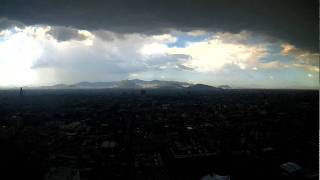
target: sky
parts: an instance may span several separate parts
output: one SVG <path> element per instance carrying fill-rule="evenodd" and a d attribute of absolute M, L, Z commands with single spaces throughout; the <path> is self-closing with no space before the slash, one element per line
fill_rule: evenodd
<path fill-rule="evenodd" d="M 0 86 L 35 86 L 50 85 L 62 83 L 69 84 L 84 81 L 96 82 L 105 81 L 115 81 L 127 79 L 157 80 L 170 80 L 194 83 L 202 83 L 215 86 L 226 84 L 236 88 L 290 88 L 317 89 L 319 85 L 319 52 L 318 1 L 310 0 L 288 0 L 276 1 L 266 0 L 262 1 L 250 0 L 143 0 L 89 0 L 1 0 L 0 5 Z"/>

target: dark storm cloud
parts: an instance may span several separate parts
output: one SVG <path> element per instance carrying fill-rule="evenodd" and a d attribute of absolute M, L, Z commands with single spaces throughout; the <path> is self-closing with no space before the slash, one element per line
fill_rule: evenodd
<path fill-rule="evenodd" d="M 248 30 L 272 36 L 289 42 L 300 48 L 308 49 L 314 51 L 318 50 L 318 0 L 264 0 L 266 1 L 255 0 L 147 0 L 82 0 L 2 0 L 0 7 L 0 15 L 29 25 L 36 24 L 44 24 L 64 26 L 72 26 L 76 28 L 91 30 L 105 29 L 121 33 L 139 32 L 142 33 L 157 33 L 162 32 L 169 28 L 174 28 L 185 31 L 196 29 L 215 30 L 233 32 L 239 32 L 242 30 Z"/>
<path fill-rule="evenodd" d="M 74 39 L 75 40 L 82 40 L 86 39 L 86 36 L 83 35 L 78 33 L 78 30 L 73 28 L 54 26 L 55 27 L 50 27 L 52 28 L 48 31 L 48 35 L 49 34 L 54 37 L 57 41 L 61 42 L 62 41 L 66 41 Z"/>
<path fill-rule="evenodd" d="M 12 20 L 10 20 L 6 18 L 0 18 L 0 31 L 3 29 L 9 29 L 16 26 L 19 27 L 23 27 L 24 25 L 20 22 Z"/>

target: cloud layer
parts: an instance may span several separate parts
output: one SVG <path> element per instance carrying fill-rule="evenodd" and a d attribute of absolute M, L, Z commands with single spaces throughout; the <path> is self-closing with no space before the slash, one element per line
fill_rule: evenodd
<path fill-rule="evenodd" d="M 0 86 L 13 84 L 26 85 L 40 85 L 60 83 L 72 83 L 82 81 L 108 81 L 121 80 L 129 78 L 137 78 L 149 80 L 158 79 L 184 81 L 196 83 L 204 83 L 213 85 L 228 84 L 237 87 L 294 88 L 318 88 L 318 60 L 319 54 L 299 48 L 287 42 L 279 40 L 270 41 L 266 36 L 247 31 L 242 31 L 238 33 L 224 32 L 210 32 L 202 30 L 194 30 L 186 32 L 174 30 L 158 35 L 139 33 L 121 33 L 103 30 L 94 30 L 90 31 L 77 29 L 72 27 L 52 26 L 36 25 L 38 26 L 15 27 L 0 31 L 0 76 L 5 78 L 0 78 Z"/>
<path fill-rule="evenodd" d="M 12 23 L 22 23 L 26 25 L 36 25 L 40 24 L 56 26 L 72 27 L 77 29 L 94 30 L 106 30 L 121 33 L 162 34 L 172 29 L 188 32 L 194 30 L 216 31 L 238 33 L 244 30 L 266 35 L 271 38 L 279 39 L 294 45 L 298 48 L 314 52 L 318 51 L 318 1 L 314 0 L 300 1 L 302 0 L 284 0 L 278 1 L 266 0 L 262 1 L 250 0 L 232 1 L 220 0 L 186 0 L 182 1 L 176 0 L 92 0 L 88 1 L 82 0 L 75 1 L 71 0 L 3 0 L 0 6 L 0 16 L 8 18 L 2 27 L 12 26 Z M 68 37 L 59 37 L 63 39 Z"/>

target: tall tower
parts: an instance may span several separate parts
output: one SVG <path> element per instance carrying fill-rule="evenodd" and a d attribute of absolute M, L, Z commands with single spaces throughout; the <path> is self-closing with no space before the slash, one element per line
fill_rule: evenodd
<path fill-rule="evenodd" d="M 23 89 L 24 88 L 20 87 L 20 93 L 19 93 L 21 97 L 23 94 Z"/>

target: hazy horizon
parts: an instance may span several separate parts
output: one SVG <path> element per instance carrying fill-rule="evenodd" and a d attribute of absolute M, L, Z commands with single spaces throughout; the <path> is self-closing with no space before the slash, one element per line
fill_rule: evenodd
<path fill-rule="evenodd" d="M 151 80 L 135 79 L 123 79 L 125 80 L 113 81 L 83 81 L 71 83 L 57 83 L 38 85 L 27 85 L 23 86 L 13 85 L 0 86 L 0 89 L 6 89 L 33 88 L 37 89 L 38 88 L 52 87 L 62 85 L 69 86 L 76 85 L 82 83 L 102 83 L 119 82 L 129 80 L 141 80 L 146 82 L 157 81 L 177 82 L 183 83 L 187 83 L 191 85 L 195 85 L 200 84 L 208 85 L 214 87 L 224 86 L 228 86 L 232 89 L 259 89 L 264 90 L 262 89 L 268 90 L 268 89 L 272 90 L 274 89 L 293 90 L 319 90 L 319 88 L 315 87 L 316 88 L 308 87 L 301 87 L 297 86 L 285 87 L 278 87 L 274 88 L 259 86 L 255 85 L 249 86 L 240 86 L 229 84 L 218 84 L 198 83 L 188 82 L 169 80 L 163 80 L 155 79 Z M 102 87 L 92 87 L 92 89 L 105 89 Z M 62 89 L 58 87 L 57 89 Z M 117 89 L 119 88 L 115 88 L 113 89 Z M 148 87 L 145 88 L 148 89 Z M 151 89 L 153 89 L 152 86 Z"/>

